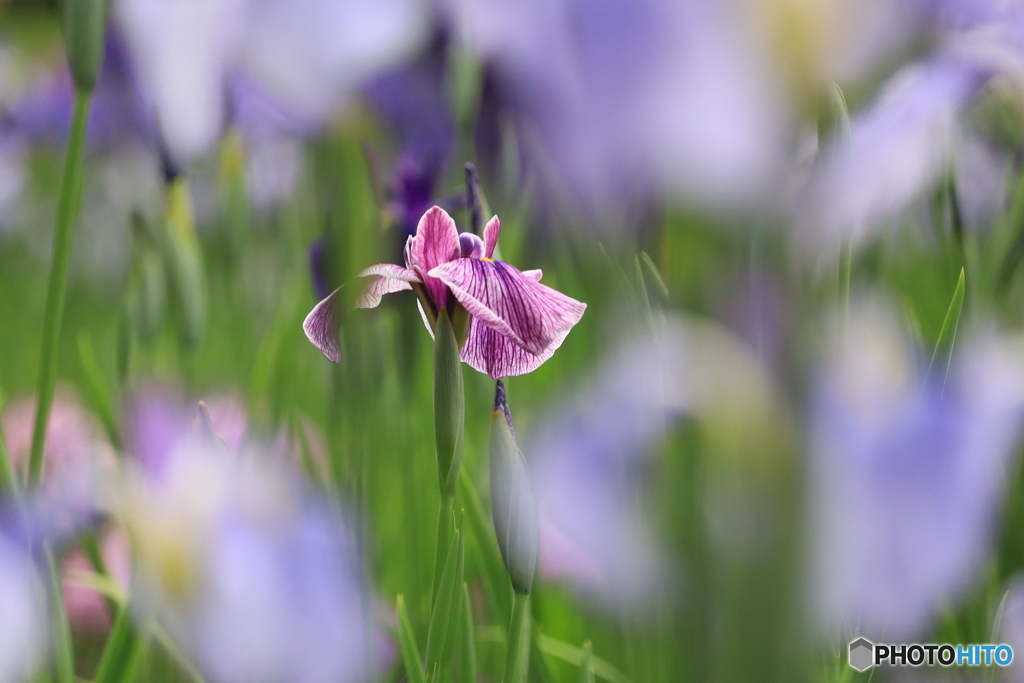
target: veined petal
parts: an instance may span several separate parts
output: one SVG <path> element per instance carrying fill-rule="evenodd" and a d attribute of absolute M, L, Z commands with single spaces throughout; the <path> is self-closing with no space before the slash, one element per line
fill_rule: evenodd
<path fill-rule="evenodd" d="M 500 232 L 500 221 L 495 214 L 486 225 L 484 229 L 484 245 L 485 243 L 484 256 L 487 258 L 491 258 L 496 247 Z"/>
<path fill-rule="evenodd" d="M 383 295 L 399 291 L 412 289 L 411 284 L 421 282 L 420 278 L 414 271 L 392 264 L 380 264 L 370 267 L 359 273 L 359 277 L 368 277 L 372 279 L 360 296 L 355 305 L 359 308 L 373 308 L 379 305 Z"/>
<path fill-rule="evenodd" d="M 409 245 L 408 256 L 411 262 L 406 265 L 410 268 L 415 268 L 421 276 L 429 294 L 438 308 L 447 304 L 447 291 L 444 284 L 428 274 L 437 267 L 460 258 L 460 244 L 458 231 L 454 220 L 440 207 L 434 206 L 423 215 L 418 225 L 416 234 Z"/>
<path fill-rule="evenodd" d="M 529 374 L 551 357 L 567 336 L 570 328 L 559 333 L 542 353 L 535 355 L 475 317 L 471 319 L 468 337 L 460 355 L 461 360 L 475 369 L 488 375 L 493 379 Z"/>
<path fill-rule="evenodd" d="M 368 267 L 359 273 L 358 277 L 378 276 L 396 279 L 408 282 L 421 282 L 420 278 L 415 271 L 393 264 L 379 264 Z"/>
<path fill-rule="evenodd" d="M 460 259 L 434 269 L 431 274 L 449 287 L 455 296 L 473 317 L 536 356 L 544 353 L 558 339 L 564 337 L 583 315 L 586 305 L 560 293 L 528 277 L 509 264 L 479 259 Z"/>
<path fill-rule="evenodd" d="M 529 278 L 538 282 L 541 280 L 543 273 L 542 269 L 532 269 L 534 270 L 522 271 L 522 276 Z"/>
<path fill-rule="evenodd" d="M 318 303 L 306 317 L 303 323 L 303 329 L 310 342 L 320 350 L 329 361 L 337 363 L 341 361 L 341 351 L 339 333 L 339 322 L 335 313 L 336 296 L 341 289 L 340 287 Z"/>

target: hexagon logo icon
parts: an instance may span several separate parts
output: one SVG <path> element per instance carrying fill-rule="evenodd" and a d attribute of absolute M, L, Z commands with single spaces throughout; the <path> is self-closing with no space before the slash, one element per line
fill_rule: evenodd
<path fill-rule="evenodd" d="M 873 666 L 873 651 L 874 647 L 873 643 L 862 637 L 861 637 L 849 643 L 849 663 L 851 667 L 860 672 L 867 670 Z"/>

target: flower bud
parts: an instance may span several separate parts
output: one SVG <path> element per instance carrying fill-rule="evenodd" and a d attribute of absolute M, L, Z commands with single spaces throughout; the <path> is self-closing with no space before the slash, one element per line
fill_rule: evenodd
<path fill-rule="evenodd" d="M 531 590 L 538 552 L 538 517 L 529 479 L 527 464 L 515 441 L 515 435 L 502 381 L 498 380 L 492 417 L 490 437 L 491 497 L 492 517 L 500 550 L 514 589 L 518 594 L 527 594 Z"/>
<path fill-rule="evenodd" d="M 87 92 L 93 89 L 98 75 L 103 55 L 107 0 L 64 0 L 63 11 L 63 30 L 68 62 L 77 90 Z"/>

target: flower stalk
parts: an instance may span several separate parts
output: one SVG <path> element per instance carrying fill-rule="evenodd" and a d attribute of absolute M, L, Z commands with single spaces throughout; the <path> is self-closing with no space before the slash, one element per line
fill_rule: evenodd
<path fill-rule="evenodd" d="M 43 450 L 49 414 L 53 399 L 57 372 L 57 361 L 66 295 L 66 284 L 72 232 L 79 208 L 82 188 L 84 144 L 92 91 L 78 85 L 75 93 L 72 123 L 64 172 L 58 202 L 51 269 L 44 316 L 37 390 L 38 399 L 29 464 L 29 485 L 35 485 L 41 480 L 43 469 Z"/>
<path fill-rule="evenodd" d="M 440 497 L 437 532 L 437 542 L 434 565 L 432 599 L 431 604 L 435 603 L 450 539 L 454 500 L 461 466 L 464 425 L 464 390 L 458 340 L 445 307 L 441 307 L 437 320 L 434 355 L 434 413 L 436 456 Z"/>
<path fill-rule="evenodd" d="M 525 683 L 529 665 L 531 620 L 530 611 L 530 593 L 521 593 L 517 591 L 514 596 L 513 609 L 508 635 L 503 683 Z"/>

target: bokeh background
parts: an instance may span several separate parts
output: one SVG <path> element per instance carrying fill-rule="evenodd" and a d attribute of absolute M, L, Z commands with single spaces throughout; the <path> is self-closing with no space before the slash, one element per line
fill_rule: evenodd
<path fill-rule="evenodd" d="M 5 0 L 0 8 L 0 420 L 18 493 L 7 492 L 0 528 L 0 681 L 59 680 L 70 652 L 77 680 L 93 680 L 123 603 L 141 643 L 125 681 L 415 681 L 402 658 L 399 594 L 420 652 L 427 650 L 439 498 L 434 450 L 433 345 L 409 292 L 390 294 L 376 310 L 353 309 L 366 266 L 402 262 L 402 249 L 426 210 L 439 204 L 468 232 L 474 188 L 502 223 L 501 258 L 588 306 L 558 351 L 534 372 L 504 381 L 539 518 L 529 681 L 683 681 L 1020 680 L 1018 667 L 880 669 L 860 675 L 846 664 L 848 641 L 1013 644 L 1024 658 L 1024 485 L 1019 464 L 1024 392 L 1024 187 L 1021 183 L 1024 3 L 988 0 L 109 0 L 101 66 L 85 131 L 82 197 L 74 229 L 42 483 L 27 482 L 55 222 L 76 94 L 61 32 L 65 6 L 42 0 Z M 511 590 L 491 524 L 488 449 L 495 381 L 465 365 L 465 447 L 456 511 L 464 510 L 466 608 L 456 662 L 440 679 L 502 681 Z M 338 286 L 342 362 L 330 364 L 302 333 L 306 313 Z M 193 437 L 212 430 L 225 454 Z"/>

